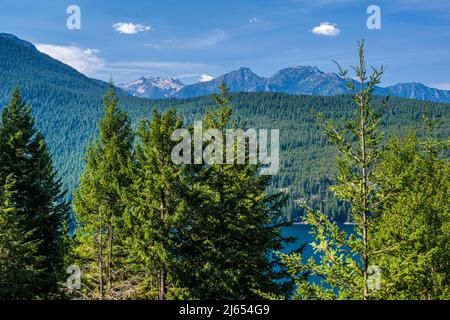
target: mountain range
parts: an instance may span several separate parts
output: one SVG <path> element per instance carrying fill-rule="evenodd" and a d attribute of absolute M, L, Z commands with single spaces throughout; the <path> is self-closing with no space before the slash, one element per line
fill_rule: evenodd
<path fill-rule="evenodd" d="M 31 108 L 36 120 L 36 127 L 43 132 L 64 187 L 68 189 L 68 198 L 77 185 L 85 163 L 83 159 L 87 146 L 98 134 L 98 122 L 103 114 L 103 97 L 107 88 L 107 83 L 87 77 L 69 66 L 39 51 L 31 44 L 12 35 L 0 33 L 0 109 L 9 103 L 13 89 L 18 85 L 24 99 Z M 245 92 L 232 94 L 233 113 L 238 125 L 250 128 L 275 128 L 280 130 L 280 173 L 272 177 L 272 188 L 288 188 L 291 195 L 301 196 L 314 208 L 322 205 L 328 191 L 318 188 L 323 180 L 334 174 L 336 169 L 330 160 L 335 157 L 335 149 L 327 142 L 315 119 L 318 112 L 335 121 L 353 115 L 354 105 L 350 96 L 313 96 L 320 93 L 331 94 L 319 81 L 322 77 L 317 69 L 311 67 L 303 70 L 308 76 L 299 76 L 309 80 L 301 83 L 306 87 L 310 81 L 317 81 L 317 90 L 310 91 L 308 95 L 296 95 L 273 92 Z M 171 97 L 200 87 L 204 95 L 211 93 L 223 78 L 234 91 L 257 91 L 267 87 L 273 91 L 278 91 L 280 87 L 286 88 L 298 86 L 291 73 L 299 74 L 298 68 L 286 69 L 278 73 L 278 81 L 272 80 L 269 87 L 265 78 L 255 76 L 249 69 L 243 68 L 212 81 L 186 87 L 173 79 L 152 78 L 150 82 L 142 79 L 131 86 L 145 94 L 142 87 L 152 82 L 164 98 L 153 100 L 133 96 L 118 88 L 119 107 L 129 114 L 133 127 L 143 118 L 151 116 L 152 109 L 163 111 L 174 108 L 184 117 L 187 123 L 200 119 L 215 104 L 210 95 L 190 99 L 175 99 Z M 420 128 L 424 102 L 393 97 L 389 102 L 383 117 L 382 125 L 387 137 L 392 134 L 403 136 Z M 429 108 L 434 116 L 443 120 L 450 119 L 450 104 L 429 102 Z M 334 217 L 345 217 L 347 211 L 338 206 L 334 209 L 320 207 Z M 443 121 L 442 126 L 437 129 L 436 135 L 447 138 L 450 128 L 450 121 Z M 287 213 L 289 218 L 295 218 L 300 212 L 292 198 Z M 381 99 L 375 96 L 373 103 L 375 108 L 381 107 Z M 332 73 L 329 77 L 339 81 Z"/>
<path fill-rule="evenodd" d="M 330 96 L 344 94 L 348 94 L 349 90 L 346 86 L 345 80 L 335 73 L 326 73 L 313 66 L 297 66 L 283 69 L 269 77 L 261 77 L 248 68 L 242 67 L 208 81 L 185 85 L 179 79 L 158 77 L 141 78 L 132 82 L 118 85 L 122 89 L 134 96 L 153 99 L 168 98 L 190 98 L 209 95 L 218 91 L 219 84 L 224 81 L 232 92 L 274 92 L 301 95 Z M 375 94 L 384 96 L 388 95 L 406 98 L 439 102 L 450 102 L 450 91 L 431 88 L 419 83 L 413 82 L 411 83 L 401 83 L 387 87 L 377 87 Z"/>
<path fill-rule="evenodd" d="M 169 98 L 175 94 L 185 86 L 180 80 L 172 78 L 152 77 L 144 78 L 146 77 L 142 77 L 127 84 L 119 84 L 118 86 L 127 92 L 137 97 L 157 99 L 164 98 Z"/>

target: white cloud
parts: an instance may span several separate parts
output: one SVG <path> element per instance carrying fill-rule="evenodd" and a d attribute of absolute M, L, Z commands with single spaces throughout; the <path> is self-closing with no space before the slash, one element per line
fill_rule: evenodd
<path fill-rule="evenodd" d="M 209 81 L 211 76 L 202 72 L 216 68 L 216 66 L 197 62 L 185 61 L 121 61 L 109 62 L 104 60 L 100 57 L 98 49 L 88 48 L 84 48 L 72 45 L 70 46 L 37 43 L 35 45 L 38 50 L 72 67 L 83 74 L 99 79 L 106 80 L 112 75 L 115 80 L 124 82 L 137 77 L 147 74 L 155 74 L 165 76 L 170 76 L 178 73 L 183 75 L 188 78 L 192 77 L 193 82 L 204 81 Z M 175 78 L 182 78 L 182 76 L 178 76 Z"/>
<path fill-rule="evenodd" d="M 201 76 L 200 74 L 200 78 L 199 81 L 202 82 L 206 82 L 214 79 L 214 77 L 210 75 L 206 74 L 202 74 Z"/>
<path fill-rule="evenodd" d="M 450 90 L 450 83 L 434 83 L 430 85 L 430 87 L 439 89 L 444 90 Z"/>
<path fill-rule="evenodd" d="M 179 74 L 172 77 L 174 78 L 181 79 L 188 78 L 197 77 L 201 76 L 201 74 L 195 73 L 186 73 L 182 74 Z"/>
<path fill-rule="evenodd" d="M 310 30 L 313 33 L 317 35 L 332 36 L 338 36 L 341 32 L 341 30 L 336 26 L 338 25 L 327 22 L 323 22 L 318 26 L 317 26 Z"/>
<path fill-rule="evenodd" d="M 259 21 L 256 17 L 251 17 L 253 18 L 249 19 L 249 23 L 251 24 L 256 23 L 260 22 Z"/>
<path fill-rule="evenodd" d="M 104 60 L 97 55 L 99 52 L 98 50 L 89 48 L 85 49 L 75 46 L 64 46 L 49 44 L 35 44 L 36 48 L 40 51 L 72 67 L 78 71 L 84 73 L 88 74 L 92 74 L 102 68 L 104 64 Z"/>
<path fill-rule="evenodd" d="M 149 31 L 153 30 L 153 26 L 147 26 L 140 24 L 134 24 L 130 22 L 128 23 L 120 22 L 113 25 L 114 30 L 122 34 L 136 34 L 139 32 Z"/>

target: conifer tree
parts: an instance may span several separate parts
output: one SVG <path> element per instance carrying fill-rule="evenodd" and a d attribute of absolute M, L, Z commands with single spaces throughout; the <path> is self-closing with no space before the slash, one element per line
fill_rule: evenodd
<path fill-rule="evenodd" d="M 154 111 L 151 119 L 145 119 L 140 122 L 138 133 L 140 141 L 136 151 L 136 169 L 134 173 L 134 180 L 126 220 L 130 230 L 129 246 L 133 248 L 130 254 L 141 272 L 141 284 L 139 290 L 143 296 L 162 300 L 179 297 L 180 293 L 177 287 L 177 275 L 175 271 L 178 258 L 176 250 L 178 245 L 177 238 L 177 230 L 184 227 L 182 223 L 185 212 L 184 197 L 185 184 L 183 178 L 184 166 L 172 162 L 171 153 L 177 142 L 171 139 L 173 132 L 183 127 L 183 119 L 172 109 L 163 114 Z"/>
<path fill-rule="evenodd" d="M 380 187 L 380 200 L 383 204 L 383 210 L 371 235 L 374 242 L 383 248 L 375 258 L 382 275 L 381 290 L 377 293 L 377 297 L 391 299 L 450 299 L 450 205 L 449 201 L 450 187 L 450 167 L 448 159 L 445 155 L 449 148 L 449 142 L 437 140 L 433 134 L 434 121 L 426 117 L 426 139 L 420 139 L 414 134 L 402 139 L 396 137 L 391 139 L 381 157 L 382 161 L 375 173 Z"/>
<path fill-rule="evenodd" d="M 110 82 L 108 90 L 104 98 L 104 115 L 99 124 L 100 136 L 88 148 L 86 159 L 86 167 L 75 195 L 74 208 L 78 224 L 76 234 L 77 245 L 75 252 L 79 259 L 78 263 L 84 274 L 83 282 L 86 295 L 95 298 L 119 298 L 121 294 L 120 282 L 124 274 L 123 260 L 126 253 L 122 243 L 126 237 L 123 233 L 123 215 L 125 208 L 124 193 L 131 184 L 130 167 L 132 163 L 132 154 L 133 136 L 128 115 L 118 109 L 118 99 L 115 93 L 113 84 Z"/>
<path fill-rule="evenodd" d="M 39 241 L 31 239 L 35 230 L 24 230 L 25 223 L 24 222 L 25 216 L 20 214 L 20 210 L 15 201 L 16 198 L 15 181 L 12 174 L 7 178 L 2 190 L 0 208 L 0 261 L 2 261 L 0 265 L 0 299 L 26 299 L 35 298 L 36 287 L 39 287 L 39 277 L 42 271 L 39 268 L 42 258 L 38 252 Z"/>
<path fill-rule="evenodd" d="M 187 195 L 187 204 L 190 209 L 186 213 L 187 227 L 180 230 L 181 243 L 180 248 L 182 267 L 180 271 L 183 287 L 187 289 L 192 298 L 203 299 L 242 299 L 261 298 L 261 292 L 279 295 L 284 293 L 283 282 L 275 283 L 274 281 L 282 277 L 275 269 L 276 259 L 271 259 L 272 250 L 281 250 L 285 241 L 280 232 L 282 224 L 275 223 L 281 214 L 281 208 L 285 202 L 284 196 L 279 193 L 269 195 L 266 190 L 270 180 L 270 176 L 263 176 L 259 174 L 260 165 L 249 164 L 247 157 L 245 164 L 197 164 L 190 167 Z M 219 94 L 214 96 L 217 108 L 208 112 L 203 119 L 203 129 L 216 129 L 225 137 L 226 129 L 235 129 L 236 125 L 232 118 L 232 107 L 228 90 L 223 82 Z M 226 154 L 222 154 L 224 160 Z"/>
<path fill-rule="evenodd" d="M 308 209 L 305 220 L 312 228 L 316 241 L 311 244 L 315 252 L 320 256 L 318 262 L 312 257 L 307 261 L 302 261 L 302 253 L 294 253 L 290 255 L 282 255 L 282 259 L 290 271 L 291 275 L 298 280 L 296 298 L 317 299 L 369 299 L 376 290 L 371 285 L 371 270 L 372 260 L 376 250 L 369 236 L 374 221 L 379 213 L 379 203 L 377 197 L 377 190 L 373 170 L 379 156 L 379 145 L 382 135 L 379 131 L 381 113 L 374 111 L 371 106 L 372 94 L 384 71 L 383 66 L 378 70 L 374 68 L 371 76 L 367 74 L 364 56 L 364 42 L 360 42 L 358 49 L 359 64 L 354 68 L 358 81 L 353 80 L 348 76 L 348 72 L 340 67 L 340 75 L 346 79 L 348 88 L 353 92 L 354 100 L 356 107 L 353 118 L 346 121 L 343 130 L 320 114 L 319 119 L 329 140 L 336 145 L 339 152 L 338 157 L 339 173 L 336 179 L 336 184 L 330 188 L 338 198 L 351 204 L 352 219 L 356 224 L 354 234 L 348 234 L 340 229 L 326 214 Z M 310 283 L 303 280 L 305 275 L 313 276 L 320 279 L 320 283 Z"/>
<path fill-rule="evenodd" d="M 3 109 L 0 130 L 0 191 L 4 189 L 8 190 L 8 176 L 14 181 L 14 192 L 7 194 L 8 202 L 13 206 L 12 210 L 19 215 L 20 227 L 24 234 L 26 242 L 37 243 L 36 264 L 29 266 L 30 270 L 39 270 L 36 284 L 30 288 L 30 294 L 48 297 L 57 292 L 59 282 L 65 274 L 64 263 L 64 257 L 67 252 L 68 234 L 69 204 L 63 200 L 65 193 L 61 191 L 61 184 L 53 167 L 52 159 L 47 149 L 43 135 L 36 130 L 34 119 L 31 114 L 31 110 L 22 99 L 19 89 L 15 89 L 10 104 Z"/>

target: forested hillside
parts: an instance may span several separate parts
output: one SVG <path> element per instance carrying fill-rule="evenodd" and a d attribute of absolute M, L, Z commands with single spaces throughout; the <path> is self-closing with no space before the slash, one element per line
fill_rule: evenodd
<path fill-rule="evenodd" d="M 103 96 L 107 87 L 106 83 L 88 78 L 69 67 L 39 52 L 33 47 L 10 38 L 0 37 L 0 106 L 4 106 L 10 98 L 13 88 L 19 85 L 24 99 L 32 106 L 32 110 L 37 119 L 37 126 L 43 131 L 54 158 L 54 162 L 66 188 L 72 190 L 77 185 L 83 164 L 83 159 L 87 144 L 97 132 L 96 124 L 102 113 Z M 307 200 L 314 206 L 325 206 L 326 212 L 330 212 L 341 220 L 346 220 L 345 209 L 333 201 L 326 201 L 331 195 L 327 190 L 329 179 L 336 171 L 334 160 L 336 150 L 327 142 L 316 121 L 316 114 L 321 111 L 326 117 L 334 120 L 350 116 L 354 109 L 351 98 L 346 96 L 326 97 L 302 96 L 272 93 L 241 93 L 232 95 L 236 119 L 245 127 L 279 129 L 281 141 L 281 169 L 278 175 L 273 176 L 272 188 L 282 188 L 291 195 L 290 203 L 285 212 L 294 219 L 299 212 L 295 204 L 295 200 Z M 383 118 L 383 125 L 386 129 L 387 135 L 394 133 L 401 135 L 421 127 L 421 115 L 426 104 L 434 115 L 441 117 L 444 122 L 438 131 L 441 135 L 449 132 L 450 105 L 397 98 L 392 98 Z M 161 100 L 150 100 L 131 97 L 119 90 L 120 107 L 128 112 L 134 124 L 140 118 L 150 115 L 153 107 L 163 111 L 173 106 L 189 119 L 200 118 L 213 103 L 211 96 L 182 100 L 173 99 Z M 375 106 L 381 109 L 381 99 L 375 99 Z"/>
<path fill-rule="evenodd" d="M 296 217 L 301 210 L 296 203 L 299 200 L 306 200 L 314 207 L 319 207 L 343 221 L 347 219 L 346 213 L 348 210 L 337 203 L 332 197 L 328 189 L 330 180 L 337 169 L 334 161 L 336 153 L 335 147 L 328 143 L 320 128 L 316 117 L 319 112 L 323 113 L 326 118 L 337 120 L 351 116 L 355 110 L 350 96 L 323 97 L 288 95 L 272 93 L 241 93 L 232 95 L 235 108 L 235 115 L 240 125 L 246 128 L 256 128 L 279 129 L 281 142 L 280 167 L 280 173 L 273 177 L 272 184 L 273 188 L 281 188 L 290 194 L 290 202 L 285 213 L 292 218 Z M 422 119 L 423 112 L 427 109 L 435 116 L 441 118 L 442 125 L 436 132 L 439 137 L 443 137 L 448 133 L 450 126 L 448 119 L 450 115 L 450 105 L 434 103 L 392 97 L 385 108 L 381 126 L 386 129 L 386 138 L 394 134 L 404 136 L 409 132 L 417 131 L 423 126 Z M 212 104 L 212 97 L 203 97 L 195 99 L 179 100 L 159 100 L 153 101 L 153 105 L 163 110 L 173 107 L 185 114 L 188 119 L 199 118 Z M 134 120 L 147 114 L 147 109 L 141 107 L 136 109 L 128 108 Z M 374 101 L 375 108 L 379 110 L 383 109 L 381 97 L 376 97 Z"/>

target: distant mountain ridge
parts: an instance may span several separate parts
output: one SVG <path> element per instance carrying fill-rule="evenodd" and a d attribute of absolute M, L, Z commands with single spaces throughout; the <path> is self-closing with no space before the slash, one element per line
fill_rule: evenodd
<path fill-rule="evenodd" d="M 83 159 L 84 150 L 88 142 L 97 132 L 96 121 L 101 116 L 103 96 L 107 88 L 108 84 L 102 81 L 89 78 L 67 65 L 37 50 L 34 45 L 13 35 L 0 33 L 0 110 L 9 103 L 13 88 L 18 86 L 25 101 L 32 107 L 32 111 L 36 119 L 36 125 L 44 134 L 50 150 L 54 155 L 55 167 L 59 169 L 65 188 L 73 188 L 77 183 L 78 173 L 84 164 Z M 118 93 L 121 99 L 131 104 L 140 99 L 132 97 L 119 88 Z"/>
<path fill-rule="evenodd" d="M 410 83 L 401 83 L 391 86 L 384 88 L 378 87 L 375 93 L 381 95 L 389 95 L 407 98 L 421 100 L 425 100 L 437 102 L 450 102 L 450 91 L 433 88 L 428 87 L 421 83 L 414 82 Z"/>
<path fill-rule="evenodd" d="M 0 33 L 0 38 L 2 38 L 9 41 L 26 48 L 31 49 L 37 51 L 37 49 L 34 45 L 27 41 L 23 40 L 19 38 L 14 35 L 6 33 Z"/>
<path fill-rule="evenodd" d="M 190 98 L 209 95 L 218 92 L 219 84 L 224 80 L 232 92 L 265 92 L 284 93 L 300 95 L 331 96 L 349 93 L 344 80 L 335 73 L 326 73 L 313 66 L 297 66 L 282 69 L 270 77 L 261 77 L 248 68 L 243 67 L 220 76 L 209 81 L 186 85 L 182 83 L 179 79 L 158 77 L 143 77 L 131 82 L 118 85 L 123 91 L 135 97 L 155 99 L 174 98 Z M 410 83 L 401 83 L 386 87 L 377 87 L 375 91 L 376 95 L 390 95 L 405 98 L 438 102 L 450 102 L 450 91 L 427 87 L 423 83 L 412 82 Z M 0 39 L 41 54 L 34 45 L 11 34 L 0 33 Z M 99 86 L 105 86 L 102 81 L 91 79 L 79 74 L 87 82 L 92 82 Z M 69 73 L 73 74 L 73 69 L 67 66 Z M 14 79 L 16 76 L 13 72 L 11 75 Z"/>
<path fill-rule="evenodd" d="M 127 92 L 137 97 L 157 99 L 170 97 L 173 95 L 185 86 L 180 80 L 172 78 L 154 77 L 142 77 L 132 82 L 125 84 L 118 84 L 118 86 Z"/>
<path fill-rule="evenodd" d="M 55 167 L 70 198 L 79 181 L 80 175 L 85 164 L 84 157 L 88 145 L 98 134 L 98 122 L 103 114 L 103 100 L 108 84 L 102 81 L 89 78 L 67 65 L 39 51 L 31 44 L 10 35 L 0 35 L 0 110 L 9 103 L 14 87 L 19 86 L 24 99 L 31 107 L 36 120 L 36 125 L 43 133 L 54 160 Z M 335 171 L 329 160 L 335 157 L 335 150 L 331 145 L 322 143 L 325 139 L 315 120 L 317 112 L 325 113 L 332 121 L 350 116 L 355 108 L 350 96 L 325 97 L 310 95 L 291 95 L 273 92 L 249 92 L 234 94 L 231 101 L 237 125 L 249 128 L 272 128 L 280 130 L 280 150 L 283 154 L 279 174 L 273 176 L 271 188 L 289 188 L 290 193 L 304 197 L 313 208 L 316 202 L 320 208 L 326 196 L 327 187 L 317 189 L 317 182 L 333 175 Z M 312 67 L 301 72 L 297 68 L 287 69 L 271 77 L 271 87 L 266 81 L 246 68 L 224 75 L 223 79 L 232 85 L 233 90 L 253 91 L 264 90 L 278 91 L 280 87 L 293 91 L 301 85 L 307 87 L 312 82 L 316 83 L 316 90 L 309 93 L 330 92 L 319 79 L 338 80 L 333 74 L 322 74 Z M 174 108 L 184 116 L 187 123 L 202 118 L 215 102 L 209 95 L 192 99 L 162 99 L 152 100 L 134 97 L 122 90 L 117 90 L 120 109 L 128 112 L 133 128 L 142 118 L 151 116 L 151 111 L 155 108 L 161 112 Z M 424 102 L 394 98 L 389 101 L 389 111 L 383 116 L 383 124 L 388 136 L 393 133 L 403 136 L 412 130 L 417 130 L 422 125 L 421 120 Z M 431 112 L 438 118 L 450 119 L 450 104 L 438 103 L 429 103 Z M 152 84 L 162 90 L 178 90 L 176 94 L 193 86 L 185 86 L 178 91 L 179 85 L 153 77 Z M 438 137 L 448 137 L 450 124 L 445 120 L 441 127 L 437 128 Z M 298 206 L 290 205 L 287 218 L 294 219 L 298 216 Z M 336 207 L 338 211 L 329 210 L 331 217 L 346 217 L 344 208 Z M 213 89 L 220 79 L 206 84 L 199 88 Z M 373 101 L 375 107 L 381 105 L 381 98 L 375 97 Z M 293 80 L 292 71 L 299 77 Z M 138 87 L 146 82 L 134 84 Z M 403 90 L 401 85 L 397 90 Z"/>
<path fill-rule="evenodd" d="M 127 84 L 122 84 L 118 86 L 130 94 L 139 97 L 145 97 L 153 99 L 164 98 L 190 98 L 208 95 L 218 92 L 219 85 L 223 80 L 232 92 L 270 92 L 294 94 L 301 95 L 330 96 L 350 93 L 344 80 L 335 73 L 326 73 L 313 66 L 298 66 L 285 68 L 266 78 L 258 75 L 248 68 L 242 67 L 208 81 L 184 86 L 178 79 L 150 78 L 142 78 Z M 381 95 L 389 95 L 413 99 L 440 102 L 450 102 L 450 91 L 431 88 L 419 83 L 413 82 L 411 83 L 401 83 L 387 87 L 376 87 L 375 94 Z M 166 90 L 162 92 L 154 87 L 153 80 L 147 81 L 142 79 L 158 79 L 162 81 L 173 83 L 178 82 L 176 90 Z M 133 84 L 144 81 L 137 88 Z"/>

